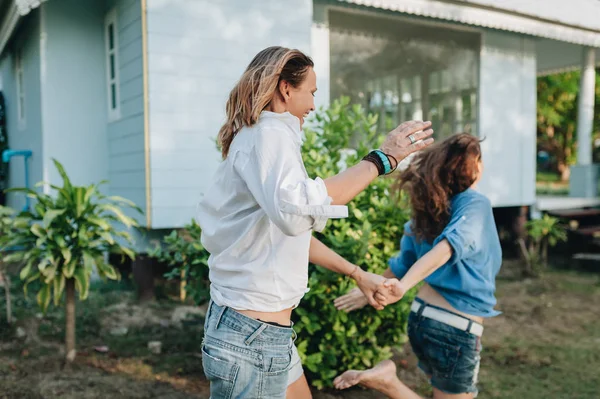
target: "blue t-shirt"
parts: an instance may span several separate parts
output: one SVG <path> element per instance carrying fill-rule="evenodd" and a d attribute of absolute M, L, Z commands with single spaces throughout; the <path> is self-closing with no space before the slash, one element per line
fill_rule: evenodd
<path fill-rule="evenodd" d="M 496 304 L 495 291 L 495 279 L 502 262 L 502 252 L 490 201 L 483 195 L 471 189 L 452 197 L 450 221 L 441 234 L 431 243 L 417 240 L 412 233 L 410 220 L 404 227 L 404 234 L 400 243 L 401 252 L 397 257 L 390 259 L 389 266 L 398 279 L 403 277 L 411 266 L 441 240 L 446 239 L 454 251 L 449 261 L 424 280 L 439 293 L 457 310 L 474 316 L 491 317 L 501 313 L 493 309 Z"/>

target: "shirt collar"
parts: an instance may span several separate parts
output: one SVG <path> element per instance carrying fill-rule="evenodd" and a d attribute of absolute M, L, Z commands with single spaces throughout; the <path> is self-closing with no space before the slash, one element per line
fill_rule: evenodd
<path fill-rule="evenodd" d="M 262 111 L 259 117 L 259 120 L 264 119 L 275 119 L 279 120 L 283 122 L 293 131 L 295 140 L 301 144 L 304 142 L 304 138 L 300 124 L 300 119 L 288 112 L 278 113 L 273 112 L 269 111 Z"/>

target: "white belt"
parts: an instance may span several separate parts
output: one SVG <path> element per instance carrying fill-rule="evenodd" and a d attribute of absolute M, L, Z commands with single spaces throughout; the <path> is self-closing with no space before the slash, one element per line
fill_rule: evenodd
<path fill-rule="evenodd" d="M 434 308 L 425 304 L 422 304 L 417 301 L 414 301 L 411 306 L 411 311 L 418 314 L 421 308 L 424 307 L 421 313 L 422 316 L 432 319 L 456 328 L 470 333 L 479 337 L 481 337 L 483 333 L 483 325 L 482 325 L 467 318 Z"/>

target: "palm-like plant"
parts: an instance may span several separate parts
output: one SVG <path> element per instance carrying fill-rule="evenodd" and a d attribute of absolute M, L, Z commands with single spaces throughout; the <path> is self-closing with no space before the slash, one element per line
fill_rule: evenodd
<path fill-rule="evenodd" d="M 30 282 L 38 280 L 43 284 L 37 295 L 37 301 L 45 312 L 53 297 L 55 306 L 59 305 L 63 292 L 66 291 L 66 329 L 65 344 L 67 363 L 73 362 L 76 354 L 75 345 L 75 291 L 79 293 L 80 300 L 85 300 L 89 294 L 90 278 L 94 268 L 102 279 L 116 280 L 120 278 L 118 271 L 106 261 L 106 253 L 118 252 L 133 259 L 135 255 L 128 245 L 132 243 L 130 234 L 126 231 L 118 231 L 117 226 L 121 224 L 128 228 L 137 227 L 137 221 L 123 213 L 122 206 L 133 208 L 141 213 L 140 209 L 132 202 L 120 197 L 103 195 L 99 190 L 99 183 L 88 186 L 76 186 L 72 184 L 63 167 L 58 161 L 53 160 L 63 180 L 63 187 L 49 186 L 57 192 L 52 196 L 29 189 L 19 188 L 8 191 L 23 192 L 34 200 L 33 210 L 22 212 L 14 218 L 11 232 L 3 240 L 4 247 L 16 248 L 13 252 L 5 257 L 4 262 L 17 262 L 23 265 L 20 274 L 21 279 L 25 281 L 25 293 Z"/>
<path fill-rule="evenodd" d="M 535 276 L 541 272 L 541 269 L 546 267 L 548 263 L 548 251 L 549 247 L 553 247 L 559 243 L 567 240 L 567 233 L 565 229 L 560 223 L 559 219 L 545 214 L 542 218 L 529 221 L 525 226 L 529 240 L 529 244 L 526 250 L 524 243 L 521 244 L 525 255 L 528 270 L 525 273 Z"/>

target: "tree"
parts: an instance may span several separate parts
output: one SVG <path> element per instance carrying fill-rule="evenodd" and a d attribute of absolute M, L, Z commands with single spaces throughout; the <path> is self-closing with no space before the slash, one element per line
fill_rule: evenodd
<path fill-rule="evenodd" d="M 580 80 L 580 71 L 575 71 L 539 77 L 537 81 L 537 134 L 538 150 L 547 151 L 552 157 L 552 167 L 560 176 L 563 181 L 569 180 L 570 172 L 570 166 L 576 163 L 577 136 L 576 131 L 579 86 Z M 600 118 L 595 111 L 593 136 L 600 139 Z M 596 72 L 596 110 L 600 105 L 600 76 Z"/>
<path fill-rule="evenodd" d="M 23 188 L 7 190 L 26 193 L 35 202 L 34 210 L 21 212 L 14 218 L 10 233 L 1 239 L 3 248 L 14 248 L 13 252 L 5 257 L 3 261 L 23 264 L 19 277 L 26 282 L 24 288 L 27 294 L 27 285 L 33 281 L 38 280 L 43 284 L 37 295 L 38 303 L 45 313 L 53 297 L 55 306 L 57 306 L 66 290 L 65 344 L 66 348 L 66 364 L 72 362 L 76 356 L 75 343 L 75 291 L 79 293 L 80 300 L 85 300 L 89 292 L 91 274 L 94 268 L 103 280 L 110 279 L 115 280 L 120 277 L 117 270 L 106 261 L 105 254 L 115 251 L 134 259 L 134 253 L 125 243 L 131 243 L 131 237 L 127 231 L 117 231 L 116 224 L 123 224 L 128 228 L 137 226 L 137 222 L 123 213 L 121 205 L 141 211 L 133 202 L 116 196 L 108 197 L 100 193 L 98 185 L 94 184 L 87 187 L 73 186 L 60 162 L 53 161 L 63 180 L 63 187 L 51 185 L 57 194 L 53 196 Z"/>
<path fill-rule="evenodd" d="M 580 72 L 568 72 L 560 74 L 546 76 L 538 79 L 537 120 L 537 133 L 538 149 L 546 151 L 552 155 L 554 169 L 561 176 L 561 180 L 568 180 L 570 173 L 570 166 L 576 162 L 576 139 L 577 95 L 580 76 Z"/>

